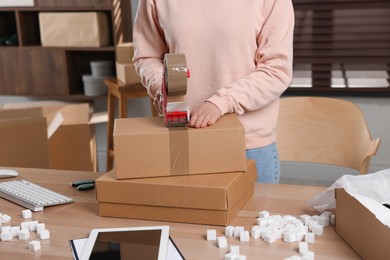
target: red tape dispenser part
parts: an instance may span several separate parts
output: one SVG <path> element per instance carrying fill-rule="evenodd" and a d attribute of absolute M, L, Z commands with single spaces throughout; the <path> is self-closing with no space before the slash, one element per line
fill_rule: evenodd
<path fill-rule="evenodd" d="M 163 88 L 162 86 L 163 100 L 163 110 L 164 122 L 165 126 L 170 127 L 179 127 L 186 126 L 189 121 L 189 109 L 188 104 L 185 100 L 185 96 L 187 91 L 187 80 L 190 76 L 189 70 L 186 65 L 186 59 L 184 54 L 174 53 L 176 54 L 167 53 L 164 57 Z"/>

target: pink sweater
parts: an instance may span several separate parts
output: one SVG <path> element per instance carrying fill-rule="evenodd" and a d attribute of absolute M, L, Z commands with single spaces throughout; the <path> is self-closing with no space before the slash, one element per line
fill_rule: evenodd
<path fill-rule="evenodd" d="M 294 16 L 291 0 L 140 0 L 135 21 L 133 39 L 135 47 L 134 62 L 143 84 L 148 89 L 162 86 L 162 60 L 165 53 L 184 53 L 191 76 L 188 80 L 186 99 L 191 110 L 207 100 L 213 103 L 220 109 L 222 114 L 231 113 L 237 114 L 245 129 L 247 149 L 266 146 L 276 140 L 275 128 L 276 129 L 280 96 L 288 86 L 292 77 L 292 52 Z"/>

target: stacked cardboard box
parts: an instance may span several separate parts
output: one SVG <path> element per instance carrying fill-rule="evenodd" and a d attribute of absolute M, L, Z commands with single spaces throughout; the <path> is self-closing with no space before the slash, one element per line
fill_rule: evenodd
<path fill-rule="evenodd" d="M 125 84 L 137 84 L 141 82 L 141 80 L 137 73 L 136 74 L 135 68 L 133 62 L 134 51 L 134 47 L 132 42 L 124 42 L 126 43 L 121 43 L 116 46 L 116 78 Z"/>
<path fill-rule="evenodd" d="M 88 103 L 75 104 L 59 102 L 29 102 L 21 103 L 9 103 L 4 105 L 4 109 L 0 111 L 0 126 L 2 134 L 0 138 L 0 165 L 26 167 L 59 169 L 68 170 L 97 171 L 96 140 L 95 136 L 94 125 L 91 121 L 91 111 Z M 5 120 L 5 113 L 11 114 L 13 119 Z"/>
<path fill-rule="evenodd" d="M 100 216 L 120 217 L 214 225 L 227 225 L 253 194 L 257 173 L 254 161 L 246 161 L 245 150 L 244 128 L 234 114 L 223 116 L 215 125 L 203 129 L 183 128 L 166 128 L 161 117 L 116 119 L 114 131 L 114 150 L 116 166 L 114 170 L 105 174 L 96 181 L 96 190 Z"/>

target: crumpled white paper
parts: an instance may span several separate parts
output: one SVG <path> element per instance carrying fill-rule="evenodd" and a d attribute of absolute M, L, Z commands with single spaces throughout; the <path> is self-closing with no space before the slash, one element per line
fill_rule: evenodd
<path fill-rule="evenodd" d="M 384 203 L 390 204 L 390 169 L 386 169 L 378 172 L 364 175 L 345 175 L 340 178 L 327 189 L 313 197 L 309 202 L 312 207 L 321 212 L 327 209 L 333 209 L 336 207 L 335 192 L 335 188 L 344 188 L 346 192 L 355 198 L 375 215 L 379 221 L 390 227 L 390 210 L 382 205 Z"/>

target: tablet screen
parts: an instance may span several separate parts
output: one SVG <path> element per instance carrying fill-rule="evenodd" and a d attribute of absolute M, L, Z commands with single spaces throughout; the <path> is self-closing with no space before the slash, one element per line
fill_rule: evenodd
<path fill-rule="evenodd" d="M 116 260 L 149 259 L 157 260 L 166 258 L 169 236 L 169 230 L 159 227 L 144 227 L 142 228 L 96 229 L 91 231 L 91 234 L 82 253 L 81 259 L 97 260 L 104 259 Z"/>

